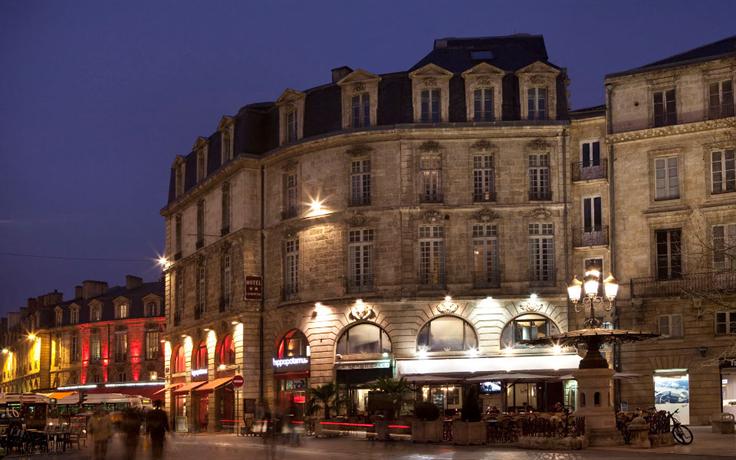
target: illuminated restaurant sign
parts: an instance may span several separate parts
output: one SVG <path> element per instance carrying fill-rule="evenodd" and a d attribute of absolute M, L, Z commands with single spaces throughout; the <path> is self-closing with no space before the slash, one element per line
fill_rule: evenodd
<path fill-rule="evenodd" d="M 391 368 L 391 360 L 381 360 L 377 361 L 353 361 L 347 362 L 345 361 L 336 363 L 336 367 L 342 370 L 349 370 L 372 369 L 384 369 Z"/>
<path fill-rule="evenodd" d="M 191 376 L 194 377 L 204 376 L 207 375 L 208 371 L 206 368 L 202 368 L 204 369 L 193 369 L 191 372 Z"/>
<path fill-rule="evenodd" d="M 272 363 L 274 372 L 292 372 L 307 371 L 309 368 L 309 364 L 310 362 L 308 357 L 290 357 L 286 358 L 272 358 Z"/>

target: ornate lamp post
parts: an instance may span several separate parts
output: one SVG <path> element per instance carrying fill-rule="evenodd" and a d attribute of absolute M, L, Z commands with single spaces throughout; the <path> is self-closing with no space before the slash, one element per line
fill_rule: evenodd
<path fill-rule="evenodd" d="M 607 311 L 611 311 L 614 306 L 615 299 L 618 293 L 619 285 L 612 274 L 602 281 L 604 288 L 604 295 L 600 297 L 599 293 L 601 272 L 595 270 L 590 270 L 585 273 L 584 281 L 582 283 L 575 275 L 571 283 L 567 288 L 569 298 L 572 302 L 577 313 L 589 309 L 589 315 L 585 320 L 583 325 L 587 328 L 601 328 L 602 322 L 595 317 L 595 308 L 598 306 Z"/>

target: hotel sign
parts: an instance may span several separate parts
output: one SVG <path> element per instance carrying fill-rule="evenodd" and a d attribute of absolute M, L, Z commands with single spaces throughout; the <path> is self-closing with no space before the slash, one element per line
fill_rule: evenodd
<path fill-rule="evenodd" d="M 261 276 L 245 276 L 245 300 L 262 300 L 262 294 L 263 284 Z"/>
<path fill-rule="evenodd" d="M 273 369 L 274 373 L 309 371 L 310 359 L 307 357 L 290 357 L 288 358 L 272 358 Z"/>

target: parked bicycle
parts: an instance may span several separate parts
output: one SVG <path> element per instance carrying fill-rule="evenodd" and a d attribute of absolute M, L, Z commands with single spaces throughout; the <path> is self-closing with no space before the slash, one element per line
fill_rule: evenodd
<path fill-rule="evenodd" d="M 690 445 L 693 441 L 694 437 L 690 429 L 686 426 L 681 424 L 681 422 L 674 416 L 680 411 L 677 409 L 673 412 L 667 412 L 667 418 L 671 421 L 672 425 L 671 431 L 674 439 L 676 442 L 682 445 Z"/>

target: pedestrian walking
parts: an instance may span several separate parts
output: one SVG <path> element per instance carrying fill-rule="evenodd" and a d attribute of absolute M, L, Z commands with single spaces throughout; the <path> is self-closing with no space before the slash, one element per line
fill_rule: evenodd
<path fill-rule="evenodd" d="M 103 409 L 99 408 L 91 418 L 89 422 L 88 429 L 94 443 L 94 460 L 105 460 L 107 452 L 108 443 L 112 435 L 112 423 L 109 415 Z"/>
<path fill-rule="evenodd" d="M 148 412 L 146 419 L 146 428 L 151 441 L 152 453 L 152 458 L 155 460 L 161 459 L 163 455 L 163 451 L 166 432 L 170 431 L 167 414 L 161 409 L 163 403 L 159 400 L 154 401 L 154 402 L 154 410 Z"/>
<path fill-rule="evenodd" d="M 141 425 L 141 417 L 138 410 L 133 408 L 129 408 L 124 411 L 121 427 L 125 437 L 125 456 L 126 460 L 133 460 L 136 458 L 136 454 L 139 442 Z"/>

